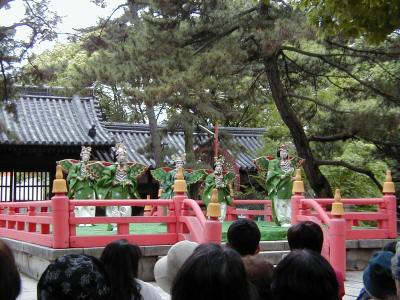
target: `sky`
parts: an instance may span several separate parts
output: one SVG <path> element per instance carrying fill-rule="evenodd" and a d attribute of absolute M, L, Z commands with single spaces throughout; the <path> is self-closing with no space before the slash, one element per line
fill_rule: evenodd
<path fill-rule="evenodd" d="M 62 17 L 62 21 L 57 28 L 57 32 L 64 33 L 74 33 L 74 28 L 82 28 L 95 25 L 100 17 L 108 17 L 115 8 L 120 4 L 124 2 L 123 0 L 108 0 L 106 8 L 102 8 L 96 5 L 89 0 L 49 0 L 50 9 Z M 0 13 L 0 25 L 7 26 L 21 19 L 24 14 L 24 10 L 23 1 L 19 0 L 11 1 L 10 9 L 6 10 L 2 9 Z M 53 47 L 56 42 L 46 42 L 36 45 L 33 51 L 38 54 Z M 61 42 L 65 41 L 68 35 L 64 34 L 60 34 L 57 41 Z M 19 38 L 23 38 L 27 33 L 20 29 L 17 33 Z M 119 14 L 117 13 L 112 16 L 116 16 Z"/>

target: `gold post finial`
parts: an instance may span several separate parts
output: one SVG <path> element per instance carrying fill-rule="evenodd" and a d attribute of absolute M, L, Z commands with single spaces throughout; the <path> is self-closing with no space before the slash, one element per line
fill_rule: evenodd
<path fill-rule="evenodd" d="M 67 185 L 65 179 L 63 178 L 62 169 L 60 165 L 57 165 L 56 170 L 56 178 L 53 182 L 53 186 L 52 191 L 53 194 L 60 193 L 67 193 Z"/>
<path fill-rule="evenodd" d="M 383 187 L 383 193 L 386 194 L 394 194 L 395 192 L 395 187 L 393 182 L 392 179 L 391 171 L 389 170 L 387 170 L 386 173 L 386 178 Z"/>
<path fill-rule="evenodd" d="M 332 205 L 331 214 L 335 216 L 340 216 L 344 215 L 344 207 L 342 201 L 340 190 L 341 189 L 337 189 L 335 190 L 334 201 Z"/>
<path fill-rule="evenodd" d="M 218 200 L 218 190 L 213 188 L 211 196 L 211 200 L 207 207 L 207 216 L 211 218 L 216 218 L 220 217 L 221 212 L 220 211 L 220 204 Z"/>
<path fill-rule="evenodd" d="M 160 198 L 163 192 L 163 190 L 161 187 L 158 191 L 158 198 Z"/>
<path fill-rule="evenodd" d="M 184 178 L 183 169 L 182 167 L 179 167 L 176 175 L 176 179 L 173 188 L 174 192 L 179 193 L 183 193 L 187 192 L 187 186 L 186 182 Z"/>
<path fill-rule="evenodd" d="M 301 174 L 301 170 L 300 169 L 296 169 L 295 176 L 295 180 L 293 184 L 292 193 L 294 194 L 298 193 L 297 194 L 301 193 L 300 194 L 304 193 L 304 183 L 302 180 Z"/>

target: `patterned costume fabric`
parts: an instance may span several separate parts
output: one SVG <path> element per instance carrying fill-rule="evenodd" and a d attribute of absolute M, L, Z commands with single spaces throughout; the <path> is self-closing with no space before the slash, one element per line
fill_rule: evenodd
<path fill-rule="evenodd" d="M 109 299 L 111 291 L 105 272 L 100 261 L 94 257 L 78 254 L 62 255 L 48 266 L 42 275 L 38 283 L 37 290 L 37 300 L 55 300 L 74 299 L 97 300 Z"/>

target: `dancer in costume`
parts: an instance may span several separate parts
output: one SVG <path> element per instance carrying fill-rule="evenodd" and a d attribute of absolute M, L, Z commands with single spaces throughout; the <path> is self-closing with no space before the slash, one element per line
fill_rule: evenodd
<path fill-rule="evenodd" d="M 170 199 L 174 197 L 173 187 L 176 177 L 178 169 L 181 167 L 183 168 L 186 162 L 185 159 L 185 154 L 179 155 L 174 154 L 172 157 L 174 164 L 175 168 L 174 169 L 166 167 L 156 169 L 151 171 L 152 177 L 160 183 L 160 191 L 161 189 L 160 199 Z M 188 187 L 193 184 L 204 179 L 207 173 L 203 170 L 184 170 L 184 178 L 186 182 Z"/>
<path fill-rule="evenodd" d="M 224 221 L 226 213 L 226 205 L 233 205 L 233 200 L 230 194 L 230 188 L 234 181 L 236 176 L 234 172 L 230 171 L 224 171 L 224 158 L 220 157 L 215 160 L 215 166 L 214 171 L 205 178 L 204 185 L 204 190 L 202 196 L 202 200 L 205 204 L 207 206 L 211 200 L 212 191 L 215 187 L 218 191 L 218 200 L 221 205 L 221 215 L 220 220 Z"/>
<path fill-rule="evenodd" d="M 138 163 L 128 162 L 126 146 L 121 141 L 113 149 L 116 159 L 116 163 L 100 162 L 96 162 L 89 165 L 89 170 L 97 180 L 96 187 L 96 191 L 99 199 L 135 199 L 139 198 L 137 178 L 141 176 L 146 171 L 147 167 Z M 111 206 L 106 208 L 106 216 L 131 216 L 131 206 Z"/>
<path fill-rule="evenodd" d="M 71 199 L 96 199 L 95 190 L 95 186 L 93 178 L 90 175 L 88 169 L 89 161 L 91 154 L 91 147 L 82 146 L 80 156 L 82 160 L 66 159 L 57 162 L 62 168 L 63 172 L 67 174 L 68 192 L 68 197 Z M 76 206 L 74 212 L 77 217 L 95 217 L 95 206 Z M 85 224 L 81 224 L 80 226 L 84 226 Z M 90 224 L 86 224 L 88 226 L 92 226 Z"/>
<path fill-rule="evenodd" d="M 272 208 L 274 221 L 278 226 L 289 227 L 291 223 L 291 204 L 290 202 L 292 194 L 293 177 L 296 167 L 302 164 L 303 160 L 300 160 L 296 163 L 294 158 L 289 157 L 287 145 L 281 145 L 278 150 L 276 159 L 269 160 L 268 158 L 262 157 L 255 160 L 255 164 L 261 173 L 267 171 L 265 184 L 269 199 L 271 199 L 273 203 Z"/>

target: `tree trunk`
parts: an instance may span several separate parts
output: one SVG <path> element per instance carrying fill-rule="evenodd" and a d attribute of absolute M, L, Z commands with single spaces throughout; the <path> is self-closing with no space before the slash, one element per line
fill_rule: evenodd
<path fill-rule="evenodd" d="M 193 167 L 194 161 L 195 163 L 194 146 L 193 129 L 193 125 L 192 116 L 191 116 L 189 111 L 183 111 L 182 118 L 185 145 L 186 163 L 188 167 Z"/>
<path fill-rule="evenodd" d="M 299 156 L 305 160 L 303 167 L 306 175 L 313 190 L 314 190 L 318 197 L 333 197 L 331 187 L 329 183 L 317 166 L 307 138 L 303 128 L 293 109 L 288 102 L 286 96 L 281 80 L 278 65 L 278 58 L 276 54 L 269 57 L 264 60 L 265 69 L 273 99 L 282 119 L 290 131 Z"/>
<path fill-rule="evenodd" d="M 154 109 L 154 107 L 152 104 L 146 103 L 146 114 L 148 118 L 149 122 L 150 133 L 151 143 L 151 149 L 153 158 L 155 162 L 155 168 L 161 167 L 163 162 L 162 157 L 161 137 L 160 136 L 157 125 L 157 121 Z"/>

